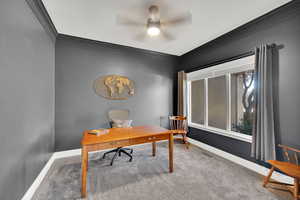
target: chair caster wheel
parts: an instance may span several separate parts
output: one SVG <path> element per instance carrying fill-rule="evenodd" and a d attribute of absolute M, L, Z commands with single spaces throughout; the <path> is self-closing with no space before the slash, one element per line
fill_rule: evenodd
<path fill-rule="evenodd" d="M 132 158 L 128 161 L 131 162 L 132 162 Z"/>
<path fill-rule="evenodd" d="M 131 149 L 130 154 L 133 154 L 133 149 Z"/>

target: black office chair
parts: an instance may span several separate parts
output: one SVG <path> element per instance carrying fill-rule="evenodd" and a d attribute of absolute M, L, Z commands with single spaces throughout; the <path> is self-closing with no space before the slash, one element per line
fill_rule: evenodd
<path fill-rule="evenodd" d="M 108 112 L 109 122 L 111 127 L 119 127 L 121 126 L 117 126 L 114 122 L 114 120 L 129 120 L 129 110 L 112 110 Z M 114 160 L 116 159 L 117 155 L 121 156 L 122 153 L 126 155 L 130 158 L 129 161 L 130 162 L 131 162 L 133 158 L 131 154 L 133 153 L 133 149 L 129 148 L 118 147 L 118 148 L 112 150 L 104 153 L 102 158 L 104 159 L 107 154 L 111 153 L 115 153 L 111 161 L 110 165 L 113 165 Z M 127 152 L 129 151 L 130 153 Z"/>

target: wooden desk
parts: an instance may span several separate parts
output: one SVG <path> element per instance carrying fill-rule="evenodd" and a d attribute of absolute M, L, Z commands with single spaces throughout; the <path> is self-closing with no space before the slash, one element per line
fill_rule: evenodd
<path fill-rule="evenodd" d="M 84 199 L 87 196 L 86 191 L 87 171 L 88 165 L 88 153 L 94 151 L 102 150 L 105 149 L 122 147 L 139 144 L 148 143 L 152 143 L 152 155 L 155 156 L 156 152 L 156 141 L 165 140 L 169 140 L 169 173 L 173 172 L 173 133 L 169 130 L 160 127 L 150 126 L 138 126 L 140 127 L 124 128 L 113 128 L 109 129 L 109 133 L 104 135 L 98 136 L 88 134 L 88 130 L 84 131 L 83 136 L 81 143 L 82 147 L 82 179 L 81 194 Z"/>

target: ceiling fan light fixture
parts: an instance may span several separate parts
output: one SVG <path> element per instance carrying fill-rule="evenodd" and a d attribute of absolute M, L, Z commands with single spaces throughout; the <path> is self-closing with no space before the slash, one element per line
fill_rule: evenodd
<path fill-rule="evenodd" d="M 156 26 L 149 26 L 147 30 L 148 35 L 151 36 L 156 36 L 160 34 L 160 28 Z"/>
<path fill-rule="evenodd" d="M 158 36 L 160 33 L 161 32 L 160 27 L 160 21 L 153 21 L 152 19 L 148 19 L 147 24 L 147 31 L 148 35 L 152 37 L 154 36 Z"/>

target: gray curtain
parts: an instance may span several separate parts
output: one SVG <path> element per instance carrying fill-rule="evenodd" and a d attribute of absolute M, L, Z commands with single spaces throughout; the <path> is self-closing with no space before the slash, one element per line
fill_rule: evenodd
<path fill-rule="evenodd" d="M 185 101 L 186 96 L 185 91 L 186 93 L 186 73 L 184 71 L 180 71 L 179 73 L 178 71 L 178 100 L 177 111 L 177 115 L 184 116 L 186 116 L 186 107 L 185 109 L 186 103 L 186 99 Z"/>
<path fill-rule="evenodd" d="M 272 72 L 273 50 L 274 46 L 265 45 L 260 46 L 262 47 L 256 48 L 255 53 L 255 82 L 256 86 L 255 97 L 255 112 L 253 132 L 252 147 L 251 151 L 252 157 L 255 157 L 256 159 L 264 161 L 276 159 L 275 135 L 274 128 L 274 122 L 273 99 L 273 83 Z"/>

